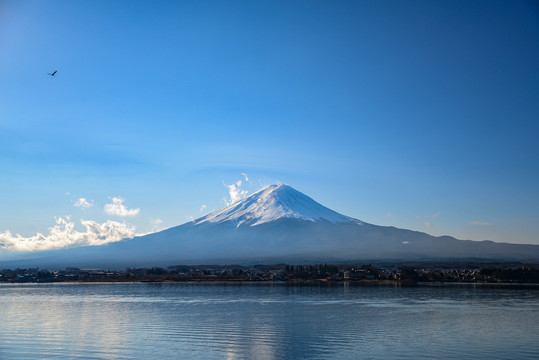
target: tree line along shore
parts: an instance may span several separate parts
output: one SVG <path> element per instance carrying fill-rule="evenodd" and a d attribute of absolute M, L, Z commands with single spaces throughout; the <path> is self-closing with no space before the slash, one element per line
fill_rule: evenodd
<path fill-rule="evenodd" d="M 539 264 L 502 264 L 498 263 L 486 264 L 463 263 L 455 264 L 433 263 L 407 263 L 403 264 L 332 264 L 298 265 L 283 264 L 246 266 L 240 265 L 176 265 L 165 268 L 160 267 L 142 268 L 127 268 L 123 270 L 85 269 L 70 267 L 63 270 L 52 271 L 37 268 L 0 270 L 0 283 L 43 283 L 66 282 L 146 282 L 227 281 L 265 281 L 304 282 L 313 281 L 336 282 L 348 281 L 355 282 L 389 282 L 418 283 L 441 282 L 502 283 L 528 283 L 539 284 Z"/>

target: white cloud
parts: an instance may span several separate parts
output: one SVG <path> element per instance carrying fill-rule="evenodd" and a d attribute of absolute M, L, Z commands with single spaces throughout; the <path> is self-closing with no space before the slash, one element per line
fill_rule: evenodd
<path fill-rule="evenodd" d="M 425 227 L 429 228 L 433 225 L 427 221 L 424 222 Z"/>
<path fill-rule="evenodd" d="M 487 222 L 475 221 L 473 221 L 469 223 L 469 225 L 476 226 L 490 226 L 493 225 Z"/>
<path fill-rule="evenodd" d="M 87 201 L 86 198 L 79 198 L 79 199 L 74 205 L 74 206 L 84 208 L 89 208 L 94 206 L 94 204 Z"/>
<path fill-rule="evenodd" d="M 123 203 L 125 199 L 118 197 L 113 197 L 112 200 L 113 202 L 109 204 L 105 204 L 104 209 L 105 212 L 110 215 L 114 215 L 124 217 L 129 216 L 134 217 L 132 216 L 137 216 L 140 212 L 140 208 L 132 209 L 127 209 Z"/>
<path fill-rule="evenodd" d="M 38 233 L 29 237 L 24 237 L 18 234 L 13 235 L 8 230 L 0 234 L 0 248 L 11 251 L 40 251 L 56 249 L 75 246 L 92 246 L 101 245 L 112 242 L 116 242 L 126 238 L 133 238 L 135 235 L 135 225 L 108 220 L 104 223 L 100 224 L 92 220 L 80 220 L 81 224 L 87 229 L 83 232 L 79 232 L 74 229 L 75 223 L 71 220 L 69 215 L 64 218 L 60 217 L 55 218 L 56 225 L 49 228 L 49 235 Z"/>
<path fill-rule="evenodd" d="M 242 183 L 241 179 L 234 184 L 230 185 L 224 184 L 228 189 L 230 198 L 228 199 L 225 198 L 224 200 L 227 206 L 232 204 L 240 200 L 245 197 L 248 193 L 247 189 L 246 191 L 241 189 Z"/>
<path fill-rule="evenodd" d="M 157 219 L 150 218 L 150 221 L 152 224 L 153 225 L 152 232 L 154 232 L 158 231 L 163 223 L 163 222 L 164 221 L 159 218 L 155 218 Z"/>
<path fill-rule="evenodd" d="M 203 204 L 200 209 L 200 212 L 203 212 L 207 207 L 207 205 L 205 204 Z"/>
<path fill-rule="evenodd" d="M 242 175 L 245 177 L 245 181 L 248 182 L 249 180 L 248 175 L 245 173 L 241 173 L 241 175 Z"/>

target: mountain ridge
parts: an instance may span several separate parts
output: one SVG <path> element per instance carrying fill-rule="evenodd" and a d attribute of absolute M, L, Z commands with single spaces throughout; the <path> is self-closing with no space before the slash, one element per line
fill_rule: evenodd
<path fill-rule="evenodd" d="M 321 205 L 306 195 L 285 184 L 267 186 L 248 197 L 193 221 L 154 233 L 100 246 L 67 249 L 32 255 L 25 264 L 43 267 L 107 267 L 111 268 L 161 266 L 180 264 L 272 262 L 343 262 L 369 260 L 416 261 L 468 259 L 480 260 L 539 261 L 539 245 L 497 243 L 489 240 L 483 241 L 459 240 L 449 236 L 436 237 L 422 232 L 393 227 L 373 225 L 338 213 Z"/>

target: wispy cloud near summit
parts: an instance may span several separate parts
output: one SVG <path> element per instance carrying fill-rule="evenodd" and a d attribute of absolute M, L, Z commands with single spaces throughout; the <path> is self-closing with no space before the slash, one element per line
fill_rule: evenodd
<path fill-rule="evenodd" d="M 242 199 L 246 196 L 247 196 L 248 192 L 247 190 L 243 190 L 241 189 L 242 183 L 241 179 L 235 183 L 230 185 L 224 184 L 228 189 L 229 193 L 229 199 L 224 198 L 224 201 L 227 206 L 236 202 Z"/>

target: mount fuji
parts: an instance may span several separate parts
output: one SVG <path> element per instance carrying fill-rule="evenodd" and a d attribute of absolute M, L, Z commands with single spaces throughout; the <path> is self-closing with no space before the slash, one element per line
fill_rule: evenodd
<path fill-rule="evenodd" d="M 255 226 L 276 221 L 282 219 L 295 219 L 316 222 L 326 221 L 332 223 L 361 223 L 360 221 L 347 217 L 325 207 L 315 201 L 302 193 L 285 184 L 269 185 L 248 197 L 224 208 L 216 211 L 195 221 L 195 224 L 212 223 L 224 223 L 228 221 L 232 222 L 236 227 L 245 226 Z"/>
<path fill-rule="evenodd" d="M 42 266 L 77 266 L 82 267 L 105 266 L 112 267 L 215 263 L 326 262 L 382 260 L 460 260 L 465 259 L 539 261 L 539 245 L 525 245 L 480 241 L 458 240 L 449 236 L 436 237 L 420 232 L 369 224 L 338 213 L 323 206 L 304 194 L 285 184 L 268 186 L 237 202 L 191 222 L 162 231 L 107 245 L 67 249 L 34 256 L 32 264 Z"/>

